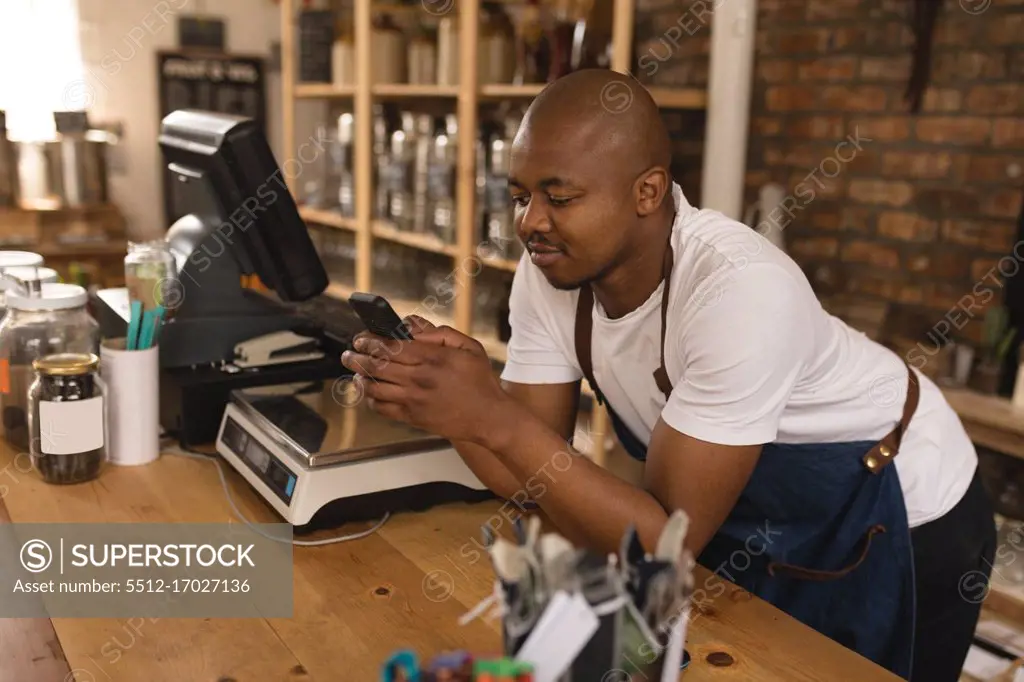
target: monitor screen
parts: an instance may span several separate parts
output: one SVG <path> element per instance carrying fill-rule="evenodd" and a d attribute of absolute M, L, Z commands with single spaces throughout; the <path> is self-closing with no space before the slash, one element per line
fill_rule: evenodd
<path fill-rule="evenodd" d="M 215 236 L 214 243 L 207 239 L 207 251 L 227 250 L 234 256 L 243 273 L 256 275 L 284 301 L 302 301 L 322 293 L 328 285 L 328 277 L 285 181 L 285 177 L 258 125 L 250 119 L 210 112 L 180 110 L 166 116 L 161 126 L 160 145 L 165 159 L 175 178 L 173 193 L 176 211 L 198 217 Z M 209 258 L 215 254 L 194 253 L 188 259 Z"/>

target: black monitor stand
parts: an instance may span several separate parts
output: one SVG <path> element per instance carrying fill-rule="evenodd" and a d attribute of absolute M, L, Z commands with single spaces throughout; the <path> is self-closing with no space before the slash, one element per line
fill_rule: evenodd
<path fill-rule="evenodd" d="M 289 308 L 258 292 L 243 287 L 241 281 L 243 275 L 229 241 L 240 236 L 205 223 L 192 214 L 178 220 L 167 233 L 166 239 L 179 264 L 178 280 L 167 283 L 161 292 L 165 307 L 173 310 L 173 315 L 162 328 L 160 340 L 160 365 L 165 369 L 215 364 L 231 360 L 238 343 L 266 334 L 295 328 L 302 322 Z"/>

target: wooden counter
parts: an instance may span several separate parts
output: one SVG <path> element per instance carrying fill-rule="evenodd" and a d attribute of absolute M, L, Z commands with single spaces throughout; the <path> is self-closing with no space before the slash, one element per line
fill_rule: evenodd
<path fill-rule="evenodd" d="M 352 542 L 294 550 L 294 585 L 294 615 L 291 619 L 132 619 L 52 619 L 0 621 L 0 682 L 276 682 L 280 681 L 377 682 L 381 662 L 397 648 L 411 647 L 424 657 L 445 649 L 465 648 L 482 653 L 500 651 L 498 624 L 482 620 L 461 628 L 456 620 L 491 591 L 493 574 L 485 557 L 475 563 L 460 552 L 501 505 L 494 501 L 473 505 L 451 504 L 422 513 L 396 513 L 377 534 Z M 898 680 L 893 675 L 792 619 L 766 603 L 700 569 L 697 583 L 715 597 L 691 625 L 687 646 L 694 660 L 683 681 L 806 682 L 837 679 Z M 70 487 L 48 486 L 30 472 L 28 459 L 0 447 L 0 493 L 14 522 L 235 522 L 213 463 L 167 454 L 153 464 L 137 468 L 106 468 L 96 482 Z M 224 465 L 232 492 L 242 511 L 253 521 L 278 521 L 232 469 Z M 362 524 L 341 531 L 347 533 L 367 527 Z"/>
<path fill-rule="evenodd" d="M 1024 460 L 1024 410 L 1014 408 L 1007 398 L 995 395 L 987 395 L 968 389 L 944 388 L 943 392 L 948 402 L 960 417 L 968 434 L 975 443 Z"/>

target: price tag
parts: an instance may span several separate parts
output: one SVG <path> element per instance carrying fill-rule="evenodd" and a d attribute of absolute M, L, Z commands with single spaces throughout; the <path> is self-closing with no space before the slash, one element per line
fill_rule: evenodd
<path fill-rule="evenodd" d="M 569 668 L 599 627 L 599 619 L 581 594 L 576 593 L 572 597 L 562 590 L 554 594 L 545 610 L 515 658 L 533 664 L 535 682 L 556 682 Z"/>

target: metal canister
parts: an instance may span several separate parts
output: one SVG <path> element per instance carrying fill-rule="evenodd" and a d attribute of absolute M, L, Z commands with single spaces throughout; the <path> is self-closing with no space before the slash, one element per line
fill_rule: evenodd
<path fill-rule="evenodd" d="M 98 373 L 99 358 L 96 354 L 64 353 L 41 357 L 33 362 L 36 377 L 29 390 L 29 425 L 31 458 L 35 468 L 46 482 L 54 484 L 72 484 L 91 480 L 98 475 L 105 457 L 105 387 Z"/>
<path fill-rule="evenodd" d="M 430 114 L 420 114 L 415 117 L 414 169 L 413 180 L 413 192 L 414 200 L 412 228 L 414 232 L 425 233 L 432 225 L 432 209 L 429 199 L 430 165 L 433 145 L 434 119 Z"/>
<path fill-rule="evenodd" d="M 373 214 L 375 218 L 385 219 L 389 217 L 389 202 L 388 198 L 389 188 L 389 164 L 388 150 L 389 144 L 388 125 L 383 106 L 378 103 L 373 105 L 373 127 L 374 191 Z"/>
<path fill-rule="evenodd" d="M 511 141 L 497 135 L 490 145 L 490 164 L 487 182 L 487 237 L 495 251 L 504 257 L 511 258 L 515 252 L 516 236 L 514 231 L 513 214 L 508 191 L 508 181 Z"/>
<path fill-rule="evenodd" d="M 403 112 L 401 116 L 402 128 L 392 133 L 390 151 L 388 162 L 388 211 L 390 219 L 398 229 L 412 230 L 414 220 L 414 201 L 413 192 L 416 132 L 415 127 L 415 116 L 410 112 Z"/>
<path fill-rule="evenodd" d="M 452 244 L 456 241 L 455 190 L 457 162 L 457 118 L 453 115 L 446 117 L 446 127 L 444 132 L 439 132 L 433 139 L 430 164 L 428 201 L 432 211 L 432 225 L 435 233 L 443 242 Z"/>
<path fill-rule="evenodd" d="M 338 182 L 338 204 L 341 214 L 347 217 L 355 217 L 354 149 L 354 117 L 352 113 L 345 112 L 338 117 L 337 132 L 337 141 L 334 150 L 334 159 L 339 177 Z"/>
<path fill-rule="evenodd" d="M 0 109 L 0 207 L 11 207 L 17 205 L 19 199 L 17 161 L 17 149 L 7 136 L 6 113 Z"/>

